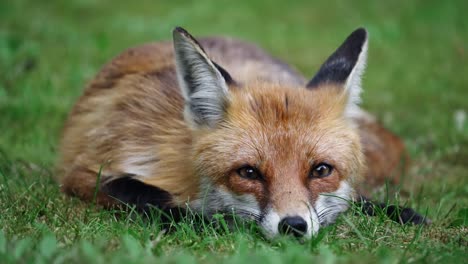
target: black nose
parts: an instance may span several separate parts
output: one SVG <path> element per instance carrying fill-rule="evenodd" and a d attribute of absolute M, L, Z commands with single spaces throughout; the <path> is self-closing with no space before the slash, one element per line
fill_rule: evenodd
<path fill-rule="evenodd" d="M 307 222 L 301 217 L 297 216 L 294 216 L 290 217 L 286 217 L 280 221 L 280 222 L 278 226 L 279 233 L 284 235 L 287 234 L 291 234 L 295 236 L 296 237 L 302 237 L 307 231 Z"/>

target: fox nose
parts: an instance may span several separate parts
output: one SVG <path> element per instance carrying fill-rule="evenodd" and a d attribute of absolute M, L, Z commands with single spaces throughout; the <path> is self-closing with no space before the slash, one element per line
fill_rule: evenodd
<path fill-rule="evenodd" d="M 286 217 L 280 221 L 279 225 L 278 226 L 279 233 L 284 235 L 288 234 L 292 234 L 296 237 L 302 237 L 307 231 L 307 222 L 301 217 L 297 216 L 293 216 L 291 217 Z"/>

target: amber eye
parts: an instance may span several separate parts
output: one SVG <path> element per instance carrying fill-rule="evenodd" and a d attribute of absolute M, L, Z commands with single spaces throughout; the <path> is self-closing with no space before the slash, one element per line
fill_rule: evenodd
<path fill-rule="evenodd" d="M 309 175 L 313 178 L 321 178 L 329 176 L 332 172 L 333 171 L 333 167 L 331 165 L 324 163 L 319 163 L 318 165 L 314 166 L 311 172 L 311 175 Z"/>
<path fill-rule="evenodd" d="M 260 173 L 257 169 L 251 166 L 245 166 L 238 169 L 237 172 L 242 178 L 253 180 L 257 180 L 262 179 L 262 175 Z"/>

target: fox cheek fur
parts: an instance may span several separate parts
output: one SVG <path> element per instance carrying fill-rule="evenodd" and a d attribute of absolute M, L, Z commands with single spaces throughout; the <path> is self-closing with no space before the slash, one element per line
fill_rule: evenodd
<path fill-rule="evenodd" d="M 333 222 L 337 215 L 346 210 L 353 195 L 350 185 L 363 172 L 363 159 L 359 136 L 350 118 L 359 110 L 360 79 L 365 64 L 367 48 L 367 32 L 361 28 L 353 32 L 337 51 L 329 58 L 306 87 L 290 87 L 282 85 L 255 83 L 245 84 L 241 87 L 228 87 L 237 85 L 226 72 L 222 73 L 219 68 L 208 58 L 199 44 L 185 30 L 175 29 L 174 34 L 174 46 L 178 79 L 185 101 L 184 115 L 193 132 L 194 167 L 202 182 L 200 196 L 191 206 L 208 215 L 215 212 L 233 212 L 258 221 L 269 238 L 288 231 L 288 227 L 296 231 L 297 235 L 309 237 L 317 232 L 320 226 Z M 312 166 L 323 163 L 330 167 L 331 174 L 322 179 L 311 176 Z M 246 167 L 254 170 L 255 176 L 245 180 L 239 171 Z"/>

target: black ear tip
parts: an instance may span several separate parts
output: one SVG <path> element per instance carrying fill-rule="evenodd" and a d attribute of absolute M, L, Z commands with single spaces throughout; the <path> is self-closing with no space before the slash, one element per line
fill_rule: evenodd
<path fill-rule="evenodd" d="M 181 33 L 183 34 L 188 32 L 183 28 L 179 26 L 177 26 L 173 29 L 173 33 Z"/>
<path fill-rule="evenodd" d="M 327 59 L 318 72 L 307 85 L 308 88 L 318 87 L 321 83 L 333 83 L 344 84 L 352 72 L 358 61 L 362 52 L 365 52 L 368 35 L 367 30 L 361 27 L 352 32 L 334 53 Z"/>
<path fill-rule="evenodd" d="M 360 32 L 360 34 L 367 34 L 367 32 L 366 28 L 362 27 L 357 28 L 354 32 Z"/>
<path fill-rule="evenodd" d="M 198 46 L 203 52 L 204 50 L 201 45 L 188 31 L 183 28 L 179 26 L 178 26 L 173 29 L 173 37 L 174 43 L 181 41 L 188 41 L 192 43 L 193 45 Z"/>
<path fill-rule="evenodd" d="M 366 29 L 362 27 L 359 28 L 352 32 L 348 38 L 348 40 L 352 40 L 350 39 L 360 42 L 364 42 L 366 41 L 368 37 L 368 33 Z"/>
<path fill-rule="evenodd" d="M 192 37 L 188 31 L 183 28 L 179 26 L 178 26 L 173 29 L 173 34 L 174 38 L 176 36 L 183 36 L 188 38 L 192 38 Z"/>

